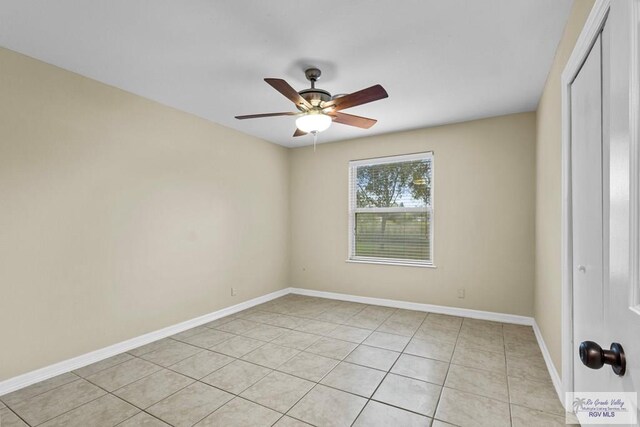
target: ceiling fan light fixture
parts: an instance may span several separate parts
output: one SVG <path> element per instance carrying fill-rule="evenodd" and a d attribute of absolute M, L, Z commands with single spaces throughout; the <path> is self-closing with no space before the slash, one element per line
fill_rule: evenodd
<path fill-rule="evenodd" d="M 326 114 L 320 113 L 311 113 L 311 112 L 296 118 L 296 124 L 297 128 L 304 132 L 309 133 L 320 132 L 324 131 L 329 128 L 332 122 L 332 118 Z"/>

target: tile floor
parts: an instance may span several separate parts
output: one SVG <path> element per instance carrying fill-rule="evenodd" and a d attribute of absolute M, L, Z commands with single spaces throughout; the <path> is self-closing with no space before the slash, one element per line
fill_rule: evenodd
<path fill-rule="evenodd" d="M 196 426 L 477 426 L 564 426 L 564 411 L 555 392 L 531 328 L 514 325 L 294 295 L 289 295 L 198 327 L 0 397 L 0 426 Z"/>

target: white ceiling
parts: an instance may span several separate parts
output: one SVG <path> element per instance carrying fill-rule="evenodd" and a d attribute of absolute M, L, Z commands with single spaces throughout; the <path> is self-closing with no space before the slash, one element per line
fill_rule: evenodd
<path fill-rule="evenodd" d="M 0 7 L 0 45 L 13 50 L 258 137 L 289 147 L 313 143 L 310 136 L 293 139 L 294 117 L 283 117 L 238 121 L 234 115 L 295 110 L 292 104 L 263 81 L 264 77 L 285 78 L 297 91 L 309 86 L 302 71 L 308 66 L 319 66 L 324 73 L 318 85 L 334 94 L 353 92 L 380 82 L 388 92 L 390 98 L 345 111 L 378 119 L 378 123 L 368 131 L 336 124 L 319 136 L 318 143 L 417 128 L 535 109 L 571 6 L 572 0 L 320 0 L 189 0 L 2 0 Z"/>

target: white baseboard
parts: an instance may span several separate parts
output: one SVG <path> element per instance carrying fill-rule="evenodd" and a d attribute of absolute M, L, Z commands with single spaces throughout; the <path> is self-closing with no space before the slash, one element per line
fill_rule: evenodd
<path fill-rule="evenodd" d="M 543 356 L 546 365 L 555 389 L 558 396 L 563 406 L 565 405 L 565 400 L 563 391 L 563 387 L 561 378 L 551 358 L 550 354 L 543 337 L 538 325 L 534 319 L 533 328 L 534 332 Z"/>
<path fill-rule="evenodd" d="M 290 293 L 290 288 L 285 288 L 205 315 L 192 319 L 158 330 L 91 352 L 45 367 L 0 382 L 0 396 L 67 372 L 80 368 L 141 346 L 215 320 L 272 300 Z"/>
<path fill-rule="evenodd" d="M 493 312 L 437 305 L 418 303 L 396 300 L 360 296 L 304 289 L 300 288 L 290 288 L 291 293 L 302 295 L 347 301 L 375 305 L 419 311 L 429 312 L 498 322 L 516 324 L 533 326 L 535 320 L 531 317 Z"/>

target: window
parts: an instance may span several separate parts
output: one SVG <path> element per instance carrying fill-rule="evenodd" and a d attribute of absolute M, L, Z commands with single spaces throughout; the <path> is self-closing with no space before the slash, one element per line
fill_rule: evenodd
<path fill-rule="evenodd" d="M 349 163 L 350 198 L 349 202 L 350 228 L 350 246 L 349 259 L 354 261 L 419 265 L 433 265 L 433 156 L 431 152 L 417 154 L 353 161 Z"/>

